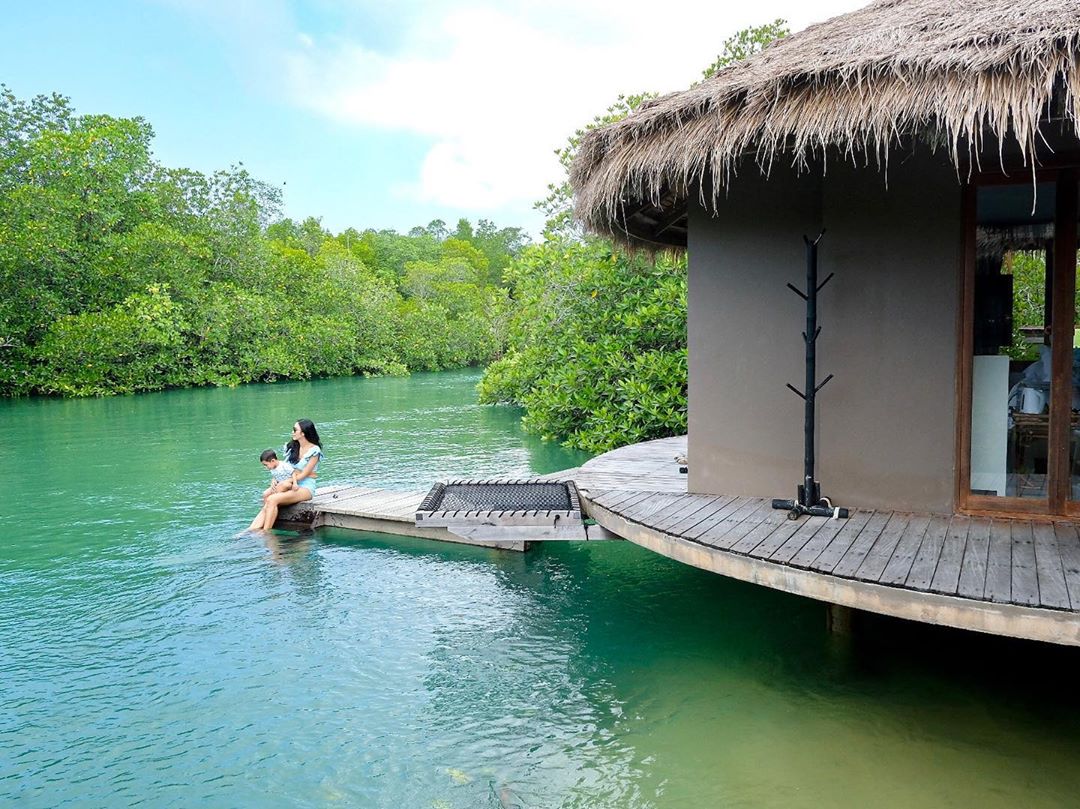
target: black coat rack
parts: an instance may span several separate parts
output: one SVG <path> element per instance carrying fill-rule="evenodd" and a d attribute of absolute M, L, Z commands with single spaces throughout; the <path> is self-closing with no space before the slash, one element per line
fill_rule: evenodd
<path fill-rule="evenodd" d="M 803 482 L 797 486 L 797 498 L 793 500 L 773 499 L 772 508 L 787 510 L 789 519 L 793 520 L 803 515 L 843 518 L 849 517 L 848 509 L 834 507 L 829 499 L 821 496 L 820 485 L 815 478 L 815 406 L 817 393 L 834 377 L 831 373 L 818 385 L 816 381 L 816 343 L 821 331 L 817 323 L 817 295 L 834 276 L 832 272 L 819 285 L 817 279 L 817 246 L 826 231 L 822 230 L 814 241 L 803 236 L 806 247 L 806 293 L 790 283 L 786 285 L 806 302 L 806 329 L 802 334 L 805 345 L 805 383 L 803 392 L 788 382 L 787 387 L 804 400 L 804 471 Z"/>

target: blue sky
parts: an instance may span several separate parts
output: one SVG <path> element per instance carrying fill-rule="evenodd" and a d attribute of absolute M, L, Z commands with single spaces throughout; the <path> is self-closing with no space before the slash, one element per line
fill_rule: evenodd
<path fill-rule="evenodd" d="M 452 225 L 461 216 L 539 231 L 542 219 L 531 206 L 561 174 L 553 153 L 573 131 L 607 107 L 619 93 L 674 90 L 689 85 L 715 58 L 725 38 L 741 28 L 784 17 L 794 29 L 864 5 L 864 0 L 759 0 L 755 4 L 669 0 L 661 7 L 638 0 L 484 0 L 376 2 L 353 0 L 107 0 L 76 2 L 6 2 L 1 24 L 0 80 L 21 98 L 54 91 L 70 97 L 78 112 L 144 117 L 155 128 L 154 152 L 161 163 L 209 172 L 242 162 L 255 177 L 282 188 L 287 216 L 320 216 L 327 228 L 408 228 L 440 217 Z"/>

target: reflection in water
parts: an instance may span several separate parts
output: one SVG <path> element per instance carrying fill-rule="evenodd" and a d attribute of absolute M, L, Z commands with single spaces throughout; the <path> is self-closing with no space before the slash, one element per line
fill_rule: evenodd
<path fill-rule="evenodd" d="M 313 545 L 312 541 L 313 531 L 298 533 L 276 530 L 272 531 L 244 532 L 262 540 L 272 559 L 276 562 L 294 567 L 304 563 L 309 557 L 316 558 L 312 556 Z"/>
<path fill-rule="evenodd" d="M 0 552 L 0 802 L 26 806 L 151 804 L 157 806 L 561 807 L 655 809 L 694 806 L 803 807 L 1068 806 L 1080 789 L 1080 697 L 1073 685 L 1080 673 L 1078 652 L 867 617 L 848 643 L 826 635 L 821 605 L 676 564 L 627 543 L 550 543 L 527 554 L 331 530 L 234 536 L 248 522 L 264 481 L 256 456 L 299 416 L 313 416 L 328 443 L 327 478 L 409 485 L 439 475 L 540 474 L 582 459 L 519 434 L 516 412 L 469 405 L 476 373 L 175 392 L 100 402 L 1 402 L 12 456 L 41 458 L 16 480 L 16 497 L 0 502 L 12 534 Z M 45 499 L 50 507 L 16 520 L 21 505 Z M 208 447 L 195 440 L 210 420 L 217 435 Z"/>

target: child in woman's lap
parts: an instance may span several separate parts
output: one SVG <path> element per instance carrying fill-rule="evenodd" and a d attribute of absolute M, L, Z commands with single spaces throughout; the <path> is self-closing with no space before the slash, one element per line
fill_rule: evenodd
<path fill-rule="evenodd" d="M 270 472 L 271 484 L 261 495 L 264 502 L 272 493 L 288 491 L 296 488 L 296 484 L 293 479 L 295 469 L 292 464 L 278 459 L 276 452 L 270 448 L 261 454 L 259 462 Z"/>

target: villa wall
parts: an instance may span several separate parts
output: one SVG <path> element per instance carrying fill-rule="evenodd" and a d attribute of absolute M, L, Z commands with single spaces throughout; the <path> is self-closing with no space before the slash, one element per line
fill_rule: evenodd
<path fill-rule="evenodd" d="M 824 178 L 819 171 L 800 177 L 790 170 L 775 170 L 767 182 L 749 168 L 733 182 L 715 217 L 695 204 L 690 211 L 689 336 L 690 358 L 689 413 L 690 491 L 791 498 L 803 472 L 803 402 L 784 387 L 788 381 L 802 388 L 804 304 L 785 284 L 804 285 L 805 255 L 802 237 L 827 229 L 819 249 L 819 277 L 837 273 L 819 297 L 819 381 L 831 372 L 837 376 L 819 393 L 817 475 L 824 493 L 848 507 L 952 511 L 955 486 L 957 328 L 961 239 L 961 189 L 953 168 L 941 157 L 907 155 L 893 158 L 887 181 L 879 171 L 831 162 Z"/>

